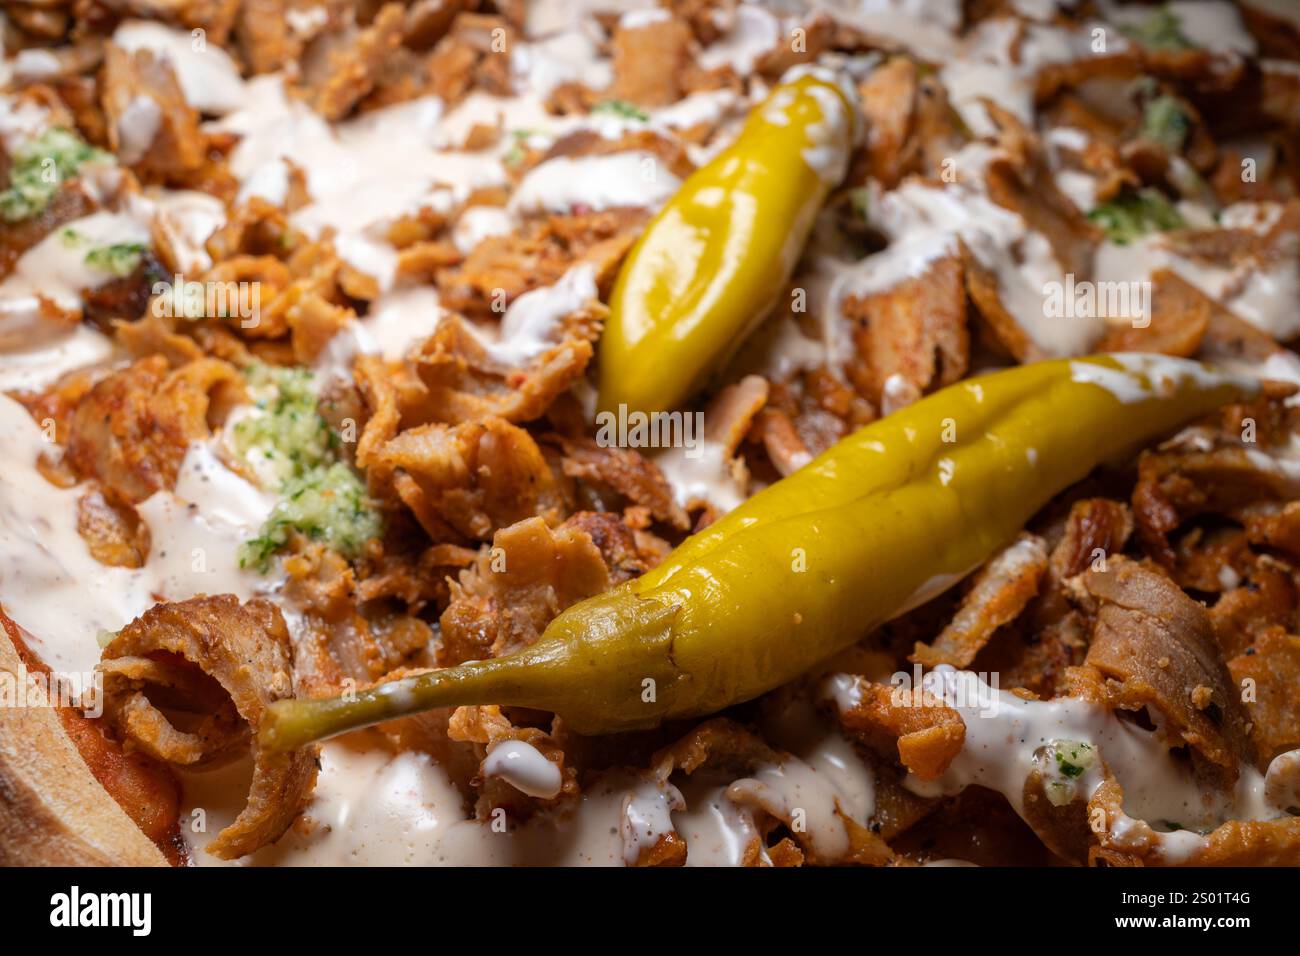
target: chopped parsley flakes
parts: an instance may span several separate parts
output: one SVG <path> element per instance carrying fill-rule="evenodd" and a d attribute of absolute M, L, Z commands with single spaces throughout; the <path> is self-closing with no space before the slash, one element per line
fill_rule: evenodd
<path fill-rule="evenodd" d="M 1139 23 L 1133 25 L 1120 27 L 1121 32 L 1130 39 L 1149 50 L 1174 52 L 1194 49 L 1195 45 L 1183 34 L 1181 22 L 1177 15 L 1167 7 L 1161 7 Z"/>
<path fill-rule="evenodd" d="M 363 481 L 339 455 L 340 439 L 320 413 L 310 371 L 304 368 L 283 368 L 259 365 L 245 372 L 256 398 L 254 413 L 234 424 L 233 435 L 235 447 L 268 482 L 276 485 L 282 497 L 256 537 L 244 543 L 240 558 L 242 567 L 252 566 L 264 573 L 269 569 L 271 556 L 286 545 L 294 531 L 325 544 L 349 558 L 357 557 L 367 541 L 382 534 L 381 518 L 368 497 Z"/>
<path fill-rule="evenodd" d="M 599 103 L 592 107 L 590 113 L 607 113 L 619 116 L 623 118 L 645 122 L 649 120 L 649 114 L 628 101 L 617 99 L 611 99 Z"/>
<path fill-rule="evenodd" d="M 272 511 L 258 536 L 244 543 L 240 558 L 242 567 L 255 566 L 264 573 L 269 567 L 271 556 L 288 543 L 291 533 L 295 531 L 321 542 L 351 559 L 358 556 L 367 541 L 379 536 L 382 531 L 381 521 L 368 498 L 363 482 L 345 462 L 337 461 L 327 466 L 318 466 L 287 480 L 281 488 L 282 500 Z"/>
<path fill-rule="evenodd" d="M 86 254 L 85 261 L 87 265 L 97 270 L 108 273 L 118 278 L 124 278 L 133 274 L 139 265 L 147 247 L 141 243 L 125 242 L 94 248 Z"/>
<path fill-rule="evenodd" d="M 134 273 L 140 264 L 147 249 L 147 245 L 136 242 L 121 242 L 91 248 L 85 255 L 84 262 L 90 267 L 98 271 L 107 273 L 117 278 L 125 278 Z M 60 231 L 59 238 L 64 247 L 73 248 L 87 245 L 91 240 L 69 226 Z"/>
<path fill-rule="evenodd" d="M 258 473 L 273 483 L 282 483 L 315 469 L 332 463 L 338 443 L 337 437 L 320 413 L 310 371 L 302 367 L 285 368 L 266 365 L 256 365 L 246 371 L 246 377 L 255 398 L 253 413 L 234 424 L 233 435 L 236 449 L 253 463 Z"/>
<path fill-rule="evenodd" d="M 1083 742 L 1059 741 L 1054 749 L 1054 755 L 1058 769 L 1065 777 L 1074 778 L 1081 777 L 1084 772 L 1096 759 L 1090 744 Z"/>
<path fill-rule="evenodd" d="M 1171 96 L 1163 95 L 1150 100 L 1144 107 L 1140 134 L 1142 138 L 1158 143 L 1170 154 L 1180 152 L 1190 130 L 1190 119 L 1178 100 Z"/>
<path fill-rule="evenodd" d="M 1150 232 L 1182 228 L 1185 224 L 1183 218 L 1176 208 L 1162 193 L 1152 188 L 1143 188 L 1135 190 L 1127 190 L 1109 202 L 1097 206 L 1088 214 L 1088 218 L 1102 227 L 1111 241 L 1124 246 L 1137 238 Z"/>
<path fill-rule="evenodd" d="M 1079 786 L 1080 780 L 1088 770 L 1097 764 L 1097 754 L 1092 745 L 1086 742 L 1070 740 L 1054 740 L 1035 753 L 1035 764 L 1041 774 L 1044 792 L 1051 805 L 1059 807 L 1067 805 L 1080 797 Z"/>
<path fill-rule="evenodd" d="M 512 144 L 503 157 L 503 163 L 512 166 L 518 165 L 525 157 L 525 151 L 527 147 L 527 141 L 533 136 L 537 134 L 537 130 L 527 129 L 517 129 L 511 131 L 510 135 Z"/>
<path fill-rule="evenodd" d="M 58 192 L 63 182 L 76 175 L 81 166 L 89 162 L 113 162 L 113 156 L 91 146 L 74 133 L 58 127 L 46 130 L 42 135 L 19 146 L 14 153 L 10 170 L 10 185 L 0 193 L 0 218 L 11 223 L 29 218 L 43 211 Z"/>
<path fill-rule="evenodd" d="M 870 190 L 866 187 L 857 187 L 848 191 L 849 203 L 851 209 L 858 219 L 864 222 L 870 222 Z"/>

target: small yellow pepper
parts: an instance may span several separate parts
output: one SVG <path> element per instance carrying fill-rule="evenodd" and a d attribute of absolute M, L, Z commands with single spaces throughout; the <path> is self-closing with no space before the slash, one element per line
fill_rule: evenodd
<path fill-rule="evenodd" d="M 653 413 L 677 407 L 723 363 L 771 308 L 793 272 L 820 207 L 845 174 L 857 112 L 851 95 L 826 71 L 793 72 L 751 113 L 737 139 L 714 159 L 690 176 L 629 253 L 616 282 L 599 350 L 599 404 L 603 410 Z"/>
<path fill-rule="evenodd" d="M 1009 541 L 1045 503 L 1102 463 L 1117 459 L 1226 402 L 1255 394 L 1257 384 L 1213 371 L 1195 362 L 1145 354 L 1047 361 L 979 377 L 948 387 L 845 438 L 797 473 L 770 486 L 682 545 L 654 570 L 613 590 L 576 604 L 558 616 L 535 644 L 511 656 L 429 672 L 361 691 L 353 699 L 287 700 L 272 704 L 261 730 L 264 745 L 289 750 L 321 737 L 438 706 L 486 703 L 527 706 L 558 713 L 580 733 L 616 732 L 711 713 L 778 687 L 856 642 L 880 624 L 952 586 Z"/>

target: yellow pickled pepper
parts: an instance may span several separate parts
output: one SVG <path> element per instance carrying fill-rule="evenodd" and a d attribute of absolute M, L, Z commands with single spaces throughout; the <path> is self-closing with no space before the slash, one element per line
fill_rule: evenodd
<path fill-rule="evenodd" d="M 1256 394 L 1257 383 L 1190 361 L 1150 355 L 1118 355 L 1041 362 L 958 382 L 843 439 L 795 474 L 766 488 L 680 546 L 650 573 L 570 607 L 553 620 L 536 643 L 509 656 L 428 672 L 357 692 L 353 697 L 272 703 L 260 732 L 264 746 L 284 750 L 365 725 L 435 707 L 466 704 L 521 705 L 558 713 L 579 733 L 617 732 L 712 713 L 782 685 L 862 638 L 876 626 L 949 587 L 1010 541 L 1042 506 L 1099 464 L 1127 454 L 1220 405 Z"/>
<path fill-rule="evenodd" d="M 616 281 L 598 353 L 599 403 L 601 410 L 653 413 L 677 408 L 719 368 L 774 305 L 798 263 L 818 211 L 845 173 L 859 115 L 854 91 L 827 69 L 796 68 L 752 111 L 736 141 L 693 174 L 652 221 L 629 254 Z"/>

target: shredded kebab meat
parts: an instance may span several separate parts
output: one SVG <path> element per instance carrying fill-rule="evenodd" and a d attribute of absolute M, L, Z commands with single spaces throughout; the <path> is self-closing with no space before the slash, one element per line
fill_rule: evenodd
<path fill-rule="evenodd" d="M 181 462 L 191 442 L 208 437 L 211 427 L 221 420 L 228 403 L 242 397 L 245 388 L 235 368 L 217 359 L 197 359 L 172 370 L 164 356 L 156 355 L 140 360 L 98 382 L 78 404 L 68 428 L 67 460 L 80 476 L 93 478 L 120 501 L 137 504 L 155 491 L 174 486 Z"/>
<path fill-rule="evenodd" d="M 929 645 L 918 644 L 912 658 L 928 667 L 945 663 L 962 669 L 970 664 L 998 627 L 1016 618 L 1037 593 L 1039 580 L 1047 568 L 1048 557 L 1042 541 L 1031 535 L 1024 536 L 993 557 L 975 577 L 963 602 L 950 624 Z"/>
<path fill-rule="evenodd" d="M 1164 575 L 1117 556 L 1105 571 L 1085 571 L 1079 584 L 1095 623 L 1085 663 L 1105 676 L 1108 701 L 1117 710 L 1139 710 L 1147 706 L 1162 715 L 1161 732 L 1172 745 L 1187 743 L 1206 761 L 1221 769 L 1229 782 L 1236 782 L 1240 757 L 1249 753 L 1246 719 L 1234 684 L 1220 657 L 1208 612 Z"/>
<path fill-rule="evenodd" d="M 839 718 L 846 730 L 861 737 L 868 744 L 886 751 L 896 744 L 896 759 L 923 780 L 938 777 L 962 748 L 966 731 L 961 716 L 937 698 L 920 688 L 906 689 L 878 684 L 869 684 L 852 707 L 841 711 Z"/>
<path fill-rule="evenodd" d="M 315 747 L 275 756 L 258 745 L 259 718 L 275 700 L 328 695 L 529 647 L 561 611 L 646 573 L 726 509 L 673 472 L 670 454 L 598 440 L 591 422 L 599 345 L 620 266 L 659 210 L 655 202 L 606 204 L 598 183 L 538 208 L 514 202 L 517 187 L 552 161 L 599 163 L 637 153 L 657 175 L 683 180 L 726 145 L 761 94 L 797 64 L 833 65 L 853 78 L 864 132 L 781 302 L 767 318 L 771 356 L 738 356 L 683 412 L 701 412 L 715 481 L 743 498 L 796 471 L 856 428 L 982 370 L 1054 355 L 1009 289 L 1039 244 L 1064 277 L 1104 282 L 1103 253 L 1151 262 L 1147 316 L 1106 316 L 1091 347 L 1195 358 L 1298 380 L 1295 324 L 1261 315 L 1258 288 L 1300 262 L 1299 28 L 1244 1 L 1236 9 L 1258 58 L 1180 41 L 1165 49 L 1135 38 L 1093 55 L 1034 46 L 1090 22 L 1072 8 L 1032 24 L 1003 3 L 963 4 L 951 65 L 828 9 L 773 14 L 734 0 L 665 0 L 645 15 L 589 14 L 576 30 L 537 37 L 529 5 L 455 0 L 363 4 L 308 0 L 80 3 L 6 3 L 8 53 L 28 50 L 43 69 L 15 75 L 0 107 L 0 184 L 18 180 L 17 119 L 31 114 L 114 157 L 109 170 L 63 171 L 38 211 L 0 225 L 0 282 L 19 281 L 26 256 L 87 216 L 148 217 L 148 240 L 69 306 L 41 292 L 31 327 L 48 340 L 89 331 L 118 348 L 110 360 L 13 394 L 49 437 L 37 468 L 67 499 L 91 558 L 116 574 L 147 573 L 156 537 L 138 505 L 172 488 L 196 444 L 228 449 L 230 411 L 255 399 L 245 377 L 255 366 L 314 368 L 334 465 L 356 480 L 384 529 L 347 554 L 310 531 L 294 530 L 280 550 L 274 584 L 293 629 L 269 599 L 163 593 L 104 648 L 105 718 L 59 709 L 91 772 L 146 834 L 179 863 L 177 768 L 202 772 L 250 753 L 254 774 L 245 809 L 207 848 L 231 860 L 278 841 L 310 803 L 317 772 Z M 1293 755 L 1300 743 L 1300 510 L 1294 451 L 1300 420 L 1292 387 L 1275 381 L 1255 403 L 1231 407 L 1065 491 L 963 586 L 891 621 L 806 679 L 707 720 L 592 741 L 550 714 L 488 705 L 430 712 L 382 726 L 386 747 L 430 756 L 480 823 L 503 809 L 513 826 L 565 821 L 605 778 L 620 775 L 661 802 L 669 825 L 645 839 L 622 824 L 626 862 L 682 866 L 690 853 L 682 790 L 713 784 L 736 816 L 744 865 L 909 865 L 949 855 L 983 863 L 1167 864 L 1166 833 L 1125 813 L 1124 786 L 1106 766 L 1094 792 L 1058 806 L 1037 766 L 1013 800 L 980 785 L 935 798 L 914 786 L 943 780 L 974 735 L 954 705 L 887 675 L 947 667 L 994 675 L 1022 701 L 1075 699 L 1153 732 L 1212 795 L 1261 773 L 1286 816 L 1221 822 L 1183 862 L 1293 865 L 1300 857 Z M 368 193 L 348 197 L 365 229 L 312 223 L 340 171 L 332 154 L 388 110 L 423 103 L 438 114 L 404 113 L 403 129 L 440 155 L 424 196 L 371 222 Z M 127 42 L 118 28 L 138 21 L 225 51 L 245 95 L 283 94 L 294 122 L 274 184 L 238 169 L 262 135 L 227 105 L 198 104 L 183 57 Z M 815 701 L 815 722 L 874 776 L 874 806 L 860 819 L 840 793 L 823 828 L 807 829 L 772 775 L 812 771 L 765 718 Z M 873 257 L 898 242 L 874 202 L 914 187 L 947 202 L 950 188 L 978 194 L 1022 230 L 1001 249 L 954 227 L 897 277 Z M 172 277 L 258 291 L 255 317 L 203 305 L 196 315 L 168 313 L 155 281 Z M 529 745 L 561 776 L 555 797 L 532 797 L 486 769 L 492 748 Z M 524 349 L 510 340 L 511 322 L 581 269 L 596 295 L 550 318 Z M 216 201 L 222 215 L 198 238 L 150 204 L 189 193 Z M 1101 213 L 1141 196 L 1167 212 L 1162 225 L 1117 238 Z M 1017 104 L 989 91 L 973 105 L 955 66 L 973 63 L 1014 85 Z M 370 340 L 395 296 L 434 293 L 401 319 L 402 346 Z M 27 346 L 31 328 L 9 330 L 0 308 L 0 352 Z M 4 629 L 34 667 L 40 663 L 5 616 Z M 842 700 L 823 696 L 828 677 L 853 690 Z"/>
<path fill-rule="evenodd" d="M 440 619 L 441 642 L 437 660 L 441 666 L 505 655 L 534 643 L 554 616 L 578 600 L 607 591 L 611 577 L 602 553 L 582 526 L 567 522 L 553 531 L 541 518 L 532 518 L 495 532 L 491 548 L 480 552 L 474 564 L 460 572 L 459 580 L 451 586 L 451 601 Z"/>
<path fill-rule="evenodd" d="M 118 729 L 127 742 L 151 755 L 173 763 L 190 764 L 218 759 L 233 747 L 248 740 L 247 727 L 256 727 L 268 703 L 294 695 L 288 630 L 278 608 L 257 598 L 242 605 L 233 596 L 224 595 L 158 605 L 122 629 L 105 649 L 102 669 Z M 215 855 L 233 860 L 280 837 L 297 816 L 316 782 L 317 760 L 314 746 L 280 755 L 263 750 L 254 736 L 250 741 L 254 773 L 245 809 L 207 848 Z M 182 692 L 176 706 L 185 708 L 187 721 L 196 721 L 192 729 L 184 731 L 147 693 L 154 686 Z"/>
<path fill-rule="evenodd" d="M 448 540 L 449 536 L 472 540 L 486 540 L 497 530 L 535 515 L 558 516 L 562 501 L 556 479 L 535 439 L 526 431 L 497 417 L 451 426 L 435 422 L 402 431 L 376 452 L 376 463 L 371 469 L 371 481 L 387 482 L 433 540 Z"/>

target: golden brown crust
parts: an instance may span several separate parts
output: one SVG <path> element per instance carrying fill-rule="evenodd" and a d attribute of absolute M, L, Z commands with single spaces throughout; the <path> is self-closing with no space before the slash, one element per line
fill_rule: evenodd
<path fill-rule="evenodd" d="M 931 644 L 918 643 L 911 659 L 929 668 L 946 663 L 959 669 L 969 665 L 998 628 L 1016 618 L 1038 591 L 1039 581 L 1047 568 L 1048 558 L 1042 540 L 1030 534 L 1023 534 L 1016 542 L 993 557 L 975 577 L 957 614 Z"/>
<path fill-rule="evenodd" d="M 1229 783 L 1236 780 L 1242 757 L 1248 754 L 1246 721 L 1231 677 L 1220 658 L 1208 612 L 1168 578 L 1121 557 L 1115 557 L 1105 571 L 1089 570 L 1080 579 L 1095 618 L 1093 640 L 1085 661 L 1109 679 L 1107 685 L 1111 706 L 1129 711 L 1152 705 L 1164 717 L 1163 732 L 1172 743 L 1184 741 L 1213 765 L 1222 768 Z"/>
<path fill-rule="evenodd" d="M 0 865 L 47 866 L 166 866 L 168 861 L 91 773 L 53 707 L 0 707 Z M 0 672 L 19 677 L 27 668 L 8 632 L 9 618 L 3 617 L 6 627 L 0 629 Z"/>
<path fill-rule="evenodd" d="M 912 690 L 880 684 L 868 684 L 862 690 L 860 699 L 850 708 L 840 711 L 840 722 L 845 729 L 885 755 L 896 745 L 898 761 L 921 779 L 930 780 L 939 776 L 962 749 L 967 731 L 961 716 L 942 701 L 919 688 Z"/>

